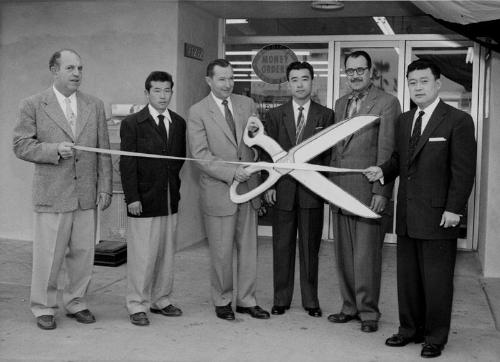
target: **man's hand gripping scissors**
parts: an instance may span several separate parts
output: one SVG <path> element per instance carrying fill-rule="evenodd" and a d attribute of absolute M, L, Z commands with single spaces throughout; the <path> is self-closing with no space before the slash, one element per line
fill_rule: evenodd
<path fill-rule="evenodd" d="M 333 125 L 319 132 L 292 148 L 287 152 L 272 138 L 264 134 L 264 128 L 262 123 L 255 115 L 249 118 L 243 137 L 244 143 L 250 147 L 259 146 L 269 154 L 275 164 L 280 164 L 281 168 L 266 162 L 257 162 L 245 168 L 252 173 L 263 170 L 267 171 L 269 175 L 267 179 L 257 187 L 244 194 L 237 194 L 238 181 L 234 181 L 230 188 L 230 197 L 233 202 L 238 203 L 246 202 L 265 191 L 277 182 L 281 176 L 288 174 L 312 191 L 327 201 L 345 210 L 365 218 L 379 218 L 380 216 L 358 200 L 319 173 L 321 166 L 308 164 L 307 162 L 330 148 L 343 139 L 365 126 L 377 120 L 380 117 L 369 115 L 361 115 Z M 362 172 L 362 170 L 355 170 L 337 169 L 336 172 Z M 257 128 L 250 136 L 249 128 Z M 331 167 L 324 168 L 332 171 Z"/>

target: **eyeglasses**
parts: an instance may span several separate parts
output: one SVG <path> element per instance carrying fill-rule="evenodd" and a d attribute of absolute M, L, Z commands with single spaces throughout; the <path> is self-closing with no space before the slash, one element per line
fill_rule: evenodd
<path fill-rule="evenodd" d="M 357 68 L 347 68 L 345 71 L 345 73 L 349 76 L 355 75 L 354 74 L 356 71 L 357 75 L 363 75 L 368 68 L 369 67 L 359 67 Z"/>

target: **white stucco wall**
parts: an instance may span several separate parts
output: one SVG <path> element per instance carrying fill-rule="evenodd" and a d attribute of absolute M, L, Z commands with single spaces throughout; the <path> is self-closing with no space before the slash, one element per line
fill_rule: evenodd
<path fill-rule="evenodd" d="M 19 102 L 23 98 L 43 90 L 51 85 L 51 78 L 48 68 L 49 57 L 56 50 L 63 47 L 73 48 L 79 52 L 83 60 L 84 72 L 82 90 L 98 97 L 104 101 L 109 116 L 111 103 L 143 103 L 144 79 L 151 70 L 169 70 L 177 82 L 178 6 L 177 1 L 130 1 L 108 2 L 81 1 L 16 2 L 0 2 L 0 170 L 0 237 L 25 240 L 32 240 L 32 220 L 31 187 L 33 166 L 14 157 L 11 139 Z M 175 110 L 178 97 L 175 93 L 171 105 Z"/>

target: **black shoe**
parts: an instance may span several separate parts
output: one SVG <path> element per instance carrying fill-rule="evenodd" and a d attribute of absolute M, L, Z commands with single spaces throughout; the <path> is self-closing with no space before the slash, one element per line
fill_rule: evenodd
<path fill-rule="evenodd" d="M 132 324 L 139 326 L 148 326 L 150 323 L 148 318 L 145 312 L 139 312 L 137 313 L 131 314 L 129 317 Z"/>
<path fill-rule="evenodd" d="M 235 319 L 235 315 L 231 307 L 231 303 L 227 304 L 229 305 L 223 306 L 216 306 L 215 309 L 216 314 L 218 318 L 226 320 L 233 320 Z"/>
<path fill-rule="evenodd" d="M 51 330 L 56 328 L 55 316 L 51 315 L 43 315 L 36 318 L 37 322 L 37 326 L 41 329 L 46 330 Z"/>
<path fill-rule="evenodd" d="M 286 311 L 290 309 L 290 306 L 280 306 L 274 305 L 271 310 L 271 314 L 276 315 L 281 315 L 285 313 Z"/>
<path fill-rule="evenodd" d="M 372 332 L 376 332 L 378 329 L 378 321 L 376 320 L 364 320 L 366 321 L 361 321 L 361 331 L 369 333 Z"/>
<path fill-rule="evenodd" d="M 250 314 L 253 318 L 260 319 L 269 319 L 270 317 L 269 312 L 268 312 L 264 310 L 259 306 L 249 307 L 244 307 L 236 306 L 236 312 L 239 313 L 245 313 Z"/>
<path fill-rule="evenodd" d="M 70 318 L 75 318 L 77 322 L 85 324 L 89 324 L 97 322 L 93 314 L 87 309 L 80 311 L 73 314 L 69 313 L 65 315 Z"/>
<path fill-rule="evenodd" d="M 422 343 L 424 339 L 423 338 L 422 336 L 406 337 L 398 333 L 399 334 L 395 334 L 386 340 L 385 343 L 387 346 L 394 347 L 399 347 L 406 346 L 409 342 L 414 342 L 415 344 Z"/>
<path fill-rule="evenodd" d="M 432 358 L 440 356 L 442 351 L 445 345 L 428 343 L 426 341 L 423 346 L 421 353 L 421 357 L 426 358 Z"/>
<path fill-rule="evenodd" d="M 333 323 L 346 323 L 352 320 L 359 320 L 359 316 L 357 315 L 352 315 L 344 314 L 342 311 L 341 313 L 329 315 L 328 318 L 329 321 Z"/>
<path fill-rule="evenodd" d="M 313 317 L 321 317 L 322 315 L 322 310 L 318 307 L 314 308 L 305 308 L 309 315 Z"/>
<path fill-rule="evenodd" d="M 156 314 L 162 314 L 163 316 L 172 317 L 181 316 L 183 311 L 179 308 L 171 304 L 166 307 L 162 309 L 158 309 L 150 308 L 150 312 Z"/>

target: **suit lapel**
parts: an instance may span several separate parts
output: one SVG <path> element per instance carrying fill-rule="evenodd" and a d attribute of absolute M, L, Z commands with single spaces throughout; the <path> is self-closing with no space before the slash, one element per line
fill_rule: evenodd
<path fill-rule="evenodd" d="M 359 111 L 354 114 L 355 116 L 361 114 L 369 114 L 376 102 L 377 98 L 377 93 L 376 86 L 372 85 L 364 100 L 363 99 L 362 104 Z M 357 132 L 355 132 L 344 139 L 343 145 L 344 147 L 350 142 L 353 137 Z M 345 104 L 343 111 L 345 116 L 346 112 L 346 108 L 348 103 L 347 98 Z"/>
<path fill-rule="evenodd" d="M 223 131 L 223 132 L 235 147 L 237 147 L 236 141 L 227 123 L 224 115 L 219 108 L 211 94 L 207 96 L 208 107 L 214 121 Z M 233 117 L 234 120 L 234 114 Z M 234 107 L 233 110 L 234 112 Z"/>
<path fill-rule="evenodd" d="M 293 103 L 291 101 L 288 105 L 284 110 L 282 118 L 283 120 L 284 125 L 289 137 L 290 141 L 292 145 L 295 145 L 296 131 L 295 119 L 293 107 Z"/>
<path fill-rule="evenodd" d="M 317 125 L 317 121 L 319 116 L 319 110 L 316 103 L 312 101 L 311 101 L 309 110 L 306 122 L 304 129 L 302 140 L 304 140 L 310 137 L 314 134 L 314 130 Z"/>
<path fill-rule="evenodd" d="M 80 134 L 89 120 L 89 116 L 91 112 L 91 108 L 84 98 L 78 91 L 76 95 L 77 103 L 77 116 L 75 134 L 75 140 L 77 140 Z"/>
<path fill-rule="evenodd" d="M 44 109 L 47 115 L 60 127 L 70 136 L 72 140 L 75 140 L 73 133 L 69 124 L 59 104 L 52 88 L 49 88 L 46 93 L 44 104 Z"/>
<path fill-rule="evenodd" d="M 433 113 L 422 134 L 421 135 L 417 144 L 410 163 L 412 162 L 428 140 L 430 136 L 436 128 L 443 120 L 444 116 L 446 112 L 445 108 L 443 107 L 443 103 L 444 102 L 440 101 Z M 411 124 L 414 122 L 410 122 L 410 131 L 411 129 Z M 411 137 L 411 133 L 409 133 L 409 137 Z"/>

